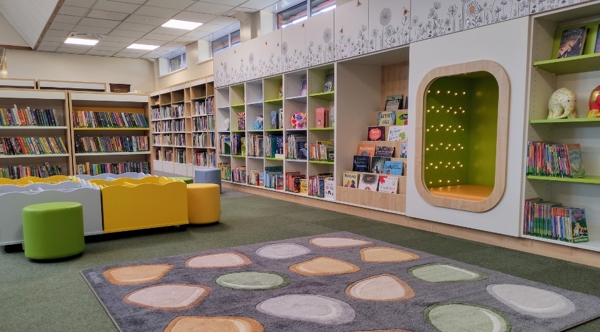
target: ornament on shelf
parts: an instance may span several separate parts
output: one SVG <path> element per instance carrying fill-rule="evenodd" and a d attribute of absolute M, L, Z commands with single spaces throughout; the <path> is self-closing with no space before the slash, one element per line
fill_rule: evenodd
<path fill-rule="evenodd" d="M 587 117 L 590 118 L 600 118 L 600 85 L 599 85 L 591 92 L 589 102 L 589 111 Z"/>
<path fill-rule="evenodd" d="M 574 92 L 566 88 L 560 88 L 554 92 L 551 96 L 548 106 L 549 112 L 547 118 L 550 119 L 576 118 L 575 108 L 577 100 L 576 96 Z"/>
<path fill-rule="evenodd" d="M 225 131 L 229 131 L 230 129 L 230 120 L 231 119 L 227 118 L 225 120 L 224 118 L 223 126 L 223 130 Z"/>
<path fill-rule="evenodd" d="M 254 130 L 263 130 L 263 124 L 264 120 L 262 115 L 258 115 L 254 122 Z"/>
<path fill-rule="evenodd" d="M 291 121 L 292 129 L 305 129 L 306 127 L 306 113 L 300 112 L 296 112 L 291 116 Z"/>

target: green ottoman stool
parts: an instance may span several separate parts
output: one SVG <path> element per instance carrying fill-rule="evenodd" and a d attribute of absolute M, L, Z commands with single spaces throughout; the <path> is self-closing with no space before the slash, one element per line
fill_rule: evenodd
<path fill-rule="evenodd" d="M 193 183 L 193 178 L 187 177 L 169 177 L 172 179 L 176 181 L 182 181 L 187 184 L 189 184 Z"/>
<path fill-rule="evenodd" d="M 24 238 L 23 246 L 26 258 L 37 260 L 42 260 L 64 258 L 76 255 L 82 253 L 85 247 L 84 239 L 83 220 L 83 211 L 81 203 L 71 202 L 54 202 L 29 205 L 22 209 L 23 234 Z"/>

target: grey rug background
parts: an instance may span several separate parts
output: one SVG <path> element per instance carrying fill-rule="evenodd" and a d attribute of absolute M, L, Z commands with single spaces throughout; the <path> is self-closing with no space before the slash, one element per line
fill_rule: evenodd
<path fill-rule="evenodd" d="M 239 316 L 252 318 L 260 322 L 267 332 L 298 332 L 317 331 L 321 332 L 396 329 L 416 331 L 437 331 L 425 320 L 424 310 L 432 304 L 453 302 L 474 304 L 492 308 L 502 313 L 510 322 L 513 331 L 543 332 L 550 331 L 560 331 L 600 316 L 600 298 L 547 285 L 411 249 L 347 232 L 332 233 L 200 252 L 90 269 L 81 272 L 84 277 L 121 332 L 162 332 L 172 319 L 181 316 Z M 333 326 L 274 317 L 258 312 L 254 306 L 265 300 L 287 294 L 310 294 L 326 296 L 348 303 L 356 311 L 356 317 L 352 323 Z M 576 305 L 576 312 L 565 317 L 544 319 L 521 315 L 491 296 L 485 288 L 491 284 L 518 284 L 553 291 L 566 297 Z M 154 284 L 171 283 L 202 285 L 212 287 L 212 292 L 197 306 L 188 310 L 173 312 L 147 309 L 124 303 L 122 299 L 131 292 Z M 393 274 L 411 286 L 417 295 L 412 300 L 395 302 L 375 302 L 355 300 L 345 294 L 346 287 L 356 281 L 383 273 Z M 217 285 L 213 280 L 218 275 L 243 271 L 279 272 L 286 275 L 292 280 L 289 285 L 280 289 L 261 291 L 248 291 L 227 289 Z M 171 264 L 175 267 L 159 281 L 142 285 L 124 286 L 113 285 L 101 275 L 108 268 L 144 264 Z M 429 283 L 413 277 L 408 271 L 411 267 L 432 263 L 444 263 L 486 274 L 490 277 L 481 281 L 449 283 Z M 347 261 L 360 267 L 361 271 L 352 274 L 311 277 L 299 275 L 289 270 L 289 266 L 320 256 L 327 256 Z M 211 269 L 190 269 L 185 267 L 185 260 L 200 255 L 231 251 L 242 253 L 252 260 L 252 264 L 244 267 Z M 418 254 L 421 258 L 410 262 L 394 263 L 365 263 L 360 260 L 360 249 L 371 246 L 387 246 Z M 309 254 L 287 259 L 275 260 L 256 256 L 256 250 L 266 245 L 275 243 L 293 243 L 303 245 L 311 250 Z M 311 238 L 331 236 L 344 237 L 371 241 L 373 245 L 335 249 L 319 248 L 308 243 Z M 590 280 L 575 280 L 572 282 L 594 282 Z"/>

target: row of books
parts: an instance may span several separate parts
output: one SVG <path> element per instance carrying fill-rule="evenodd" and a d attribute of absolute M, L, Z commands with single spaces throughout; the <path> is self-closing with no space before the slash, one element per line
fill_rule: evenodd
<path fill-rule="evenodd" d="M 81 174 L 94 175 L 105 174 L 103 173 L 122 174 L 128 172 L 132 172 L 150 174 L 150 165 L 148 162 L 130 161 L 119 163 L 113 163 L 95 164 L 87 162 L 85 163 L 76 165 L 75 170 L 75 174 L 79 175 Z"/>
<path fill-rule="evenodd" d="M 307 191 L 306 187 L 303 189 L 301 188 L 302 180 L 305 180 L 303 184 L 307 185 L 306 179 L 306 175 L 301 173 L 297 171 L 287 172 L 286 171 L 284 179 L 284 190 L 288 192 L 300 193 L 301 191 Z"/>
<path fill-rule="evenodd" d="M 55 154 L 64 154 L 68 153 L 65 143 L 62 137 L 54 136 L 56 137 L 4 137 L 0 138 L 0 155 L 32 155 Z"/>
<path fill-rule="evenodd" d="M 229 163 L 219 163 L 218 166 L 221 172 L 221 178 L 222 180 L 231 181 L 232 176 L 231 178 L 232 172 L 231 167 Z"/>
<path fill-rule="evenodd" d="M 393 125 L 391 126 L 368 126 L 367 131 L 367 141 L 407 141 L 408 137 L 407 132 L 407 126 L 401 125 Z"/>
<path fill-rule="evenodd" d="M 279 158 L 284 159 L 284 146 L 283 135 L 267 134 L 265 138 L 264 155 L 267 158 Z"/>
<path fill-rule="evenodd" d="M 214 98 L 209 96 L 206 100 L 202 101 L 195 101 L 194 104 L 194 111 L 195 111 L 194 115 L 213 115 L 214 113 Z"/>
<path fill-rule="evenodd" d="M 0 168 L 0 178 L 18 179 L 30 176 L 44 178 L 55 175 L 61 175 L 63 174 L 61 166 L 57 165 L 51 165 L 47 162 L 42 165 L 33 166 L 13 165 L 9 165 L 5 167 Z"/>
<path fill-rule="evenodd" d="M 55 109 L 44 109 L 18 108 L 15 104 L 15 108 L 0 108 L 0 126 L 60 126 L 60 122 Z"/>
<path fill-rule="evenodd" d="M 397 176 L 389 176 L 385 174 L 361 173 L 343 172 L 343 186 L 349 188 L 353 188 L 394 194 L 398 193 L 398 188 L 399 180 Z"/>
<path fill-rule="evenodd" d="M 194 166 L 205 167 L 216 167 L 216 153 L 213 151 L 203 151 L 201 152 L 194 152 L 193 157 L 193 164 Z"/>
<path fill-rule="evenodd" d="M 333 177 L 333 173 L 322 173 L 313 176 L 309 176 L 306 187 L 307 187 L 307 194 L 310 196 L 325 198 L 327 193 L 326 186 L 326 182 L 330 181 L 333 185 L 334 178 Z M 304 195 L 303 189 L 304 187 L 303 182 L 306 179 L 301 179 L 300 189 L 301 189 L 300 193 Z M 334 197 L 327 197 L 332 199 Z"/>
<path fill-rule="evenodd" d="M 186 134 L 174 134 L 173 137 L 174 137 L 175 145 L 178 146 L 186 146 Z"/>
<path fill-rule="evenodd" d="M 73 126 L 76 128 L 147 128 L 149 127 L 145 114 L 117 112 L 104 112 L 82 111 L 77 111 L 72 113 L 73 121 Z"/>
<path fill-rule="evenodd" d="M 186 150 L 184 149 L 175 149 L 175 161 L 176 163 L 185 164 L 186 162 Z"/>
<path fill-rule="evenodd" d="M 186 130 L 186 124 L 185 119 L 175 119 L 177 120 L 172 120 L 172 131 L 177 132 L 185 132 Z"/>
<path fill-rule="evenodd" d="M 231 154 L 234 155 L 245 156 L 246 146 L 246 138 L 239 133 L 233 133 L 231 137 Z"/>
<path fill-rule="evenodd" d="M 565 207 L 560 203 L 545 201 L 539 198 L 533 198 L 525 201 L 523 230 L 524 234 L 573 243 L 585 242 L 589 241 L 585 209 L 581 208 Z"/>
<path fill-rule="evenodd" d="M 283 109 L 281 108 L 279 109 L 270 111 L 270 128 L 267 129 L 283 129 L 284 124 L 283 117 Z"/>
<path fill-rule="evenodd" d="M 164 152 L 162 160 L 165 161 L 169 162 L 173 162 L 173 155 L 174 157 L 173 150 L 171 149 L 165 149 Z"/>
<path fill-rule="evenodd" d="M 153 145 L 161 146 L 166 145 L 173 145 L 173 136 L 171 135 L 153 135 L 152 137 L 153 141 Z"/>
<path fill-rule="evenodd" d="M 357 172 L 374 173 L 379 174 L 396 175 L 400 176 L 404 175 L 405 162 L 396 160 L 391 160 L 392 158 L 387 157 L 375 156 L 371 157 L 367 156 L 354 156 L 353 167 L 352 171 Z"/>
<path fill-rule="evenodd" d="M 527 158 L 526 156 L 527 165 L 526 174 L 529 175 L 555 177 L 563 177 L 576 178 L 585 177 L 585 171 L 582 160 L 580 146 L 579 144 L 558 144 L 549 142 L 529 141 L 527 145 Z"/>
<path fill-rule="evenodd" d="M 283 190 L 283 166 L 266 166 L 264 170 L 264 175 L 263 179 L 259 179 L 259 186 L 261 185 L 267 188 L 278 190 Z"/>
<path fill-rule="evenodd" d="M 244 166 L 239 166 L 232 169 L 231 170 L 231 180 L 232 182 L 246 184 L 246 167 Z"/>
<path fill-rule="evenodd" d="M 320 108 L 316 108 L 315 111 L 315 128 L 323 128 L 334 127 L 335 107 L 328 108 L 324 108 L 322 107 Z"/>
<path fill-rule="evenodd" d="M 249 134 L 247 140 L 247 150 L 248 156 L 259 157 L 263 157 L 264 155 L 263 136 L 262 134 Z"/>
<path fill-rule="evenodd" d="M 231 139 L 229 134 L 220 134 L 219 137 L 219 143 L 218 141 L 219 146 L 219 150 L 220 154 L 224 154 L 228 155 L 231 154 Z"/>
<path fill-rule="evenodd" d="M 289 159 L 305 160 L 308 158 L 307 143 L 307 137 L 304 135 L 292 134 L 288 134 L 286 138 L 286 158 Z"/>
<path fill-rule="evenodd" d="M 75 149 L 76 153 L 100 153 L 123 152 L 134 152 L 149 151 L 149 141 L 147 136 L 97 136 L 87 137 L 75 136 Z"/>
<path fill-rule="evenodd" d="M 210 116 L 202 117 L 197 117 L 193 119 L 193 125 L 194 131 L 214 131 L 215 129 L 215 119 L 213 115 L 208 115 Z"/>
<path fill-rule="evenodd" d="M 407 108 L 402 110 L 397 110 L 381 111 L 377 112 L 377 126 L 403 126 L 408 125 L 408 112 Z"/>
<path fill-rule="evenodd" d="M 193 147 L 204 148 L 211 148 L 215 146 L 215 133 L 213 132 L 207 132 L 203 133 L 194 133 L 192 136 L 192 141 Z"/>
<path fill-rule="evenodd" d="M 315 143 L 309 145 L 309 160 L 320 161 L 325 161 L 334 162 L 334 141 L 318 141 Z"/>
<path fill-rule="evenodd" d="M 152 108 L 151 113 L 152 120 L 170 119 L 175 118 L 179 118 L 184 117 L 185 113 L 184 112 L 184 104 L 178 104 L 173 106 L 163 106 L 159 108 Z"/>

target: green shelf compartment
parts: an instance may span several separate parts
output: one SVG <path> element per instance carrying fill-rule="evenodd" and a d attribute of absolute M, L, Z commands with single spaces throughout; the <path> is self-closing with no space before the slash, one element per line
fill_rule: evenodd
<path fill-rule="evenodd" d="M 274 158 L 266 157 L 263 159 L 271 161 L 284 161 L 284 159 L 282 158 Z"/>
<path fill-rule="evenodd" d="M 309 163 L 312 164 L 330 165 L 334 165 L 334 162 L 332 161 L 321 161 L 313 160 L 309 160 Z"/>
<path fill-rule="evenodd" d="M 235 104 L 230 106 L 233 108 L 244 108 L 245 106 L 245 104 Z"/>
<path fill-rule="evenodd" d="M 309 94 L 309 97 L 320 99 L 328 101 L 333 101 L 335 96 L 335 91 L 328 91 L 330 92 L 325 92 L 315 93 Z"/>
<path fill-rule="evenodd" d="M 527 178 L 529 180 L 552 181 L 557 182 L 583 183 L 584 184 L 600 184 L 600 176 L 587 176 L 583 178 L 562 178 L 558 177 L 540 176 L 536 176 L 528 175 Z"/>
<path fill-rule="evenodd" d="M 560 75 L 596 71 L 600 70 L 600 53 L 593 53 L 591 54 L 587 54 L 565 58 L 539 61 L 534 62 L 533 65 L 535 67 L 557 75 Z"/>
<path fill-rule="evenodd" d="M 558 124 L 579 123 L 600 123 L 600 118 L 568 118 L 564 119 L 540 119 L 530 120 L 530 124 Z"/>
<path fill-rule="evenodd" d="M 336 128 L 332 127 L 327 127 L 323 128 L 309 128 L 309 131 L 332 131 Z"/>

